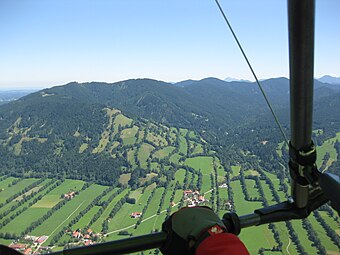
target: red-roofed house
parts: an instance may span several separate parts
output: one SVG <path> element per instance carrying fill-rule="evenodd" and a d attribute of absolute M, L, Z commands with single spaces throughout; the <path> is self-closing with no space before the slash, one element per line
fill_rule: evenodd
<path fill-rule="evenodd" d="M 12 244 L 8 246 L 11 248 L 17 250 L 22 250 L 26 249 L 27 245 L 28 244 L 24 244 L 16 243 L 17 244 Z"/>
<path fill-rule="evenodd" d="M 135 212 L 129 215 L 131 216 L 129 217 L 134 218 L 140 218 L 142 214 L 141 212 Z"/>
<path fill-rule="evenodd" d="M 198 199 L 200 201 L 205 201 L 204 197 L 203 196 L 199 196 Z"/>
<path fill-rule="evenodd" d="M 43 243 L 47 238 L 47 236 L 42 236 L 38 238 L 35 242 L 39 243 Z"/>
<path fill-rule="evenodd" d="M 73 231 L 72 237 L 73 236 L 75 238 L 80 238 L 81 234 L 81 233 L 77 231 Z"/>
<path fill-rule="evenodd" d="M 92 241 L 90 240 L 86 240 L 84 243 L 85 246 L 88 246 L 92 244 Z"/>
<path fill-rule="evenodd" d="M 31 254 L 32 250 L 32 248 L 28 248 L 22 253 L 25 254 Z"/>
<path fill-rule="evenodd" d="M 184 190 L 184 194 L 186 195 L 194 193 L 191 191 L 193 190 Z"/>

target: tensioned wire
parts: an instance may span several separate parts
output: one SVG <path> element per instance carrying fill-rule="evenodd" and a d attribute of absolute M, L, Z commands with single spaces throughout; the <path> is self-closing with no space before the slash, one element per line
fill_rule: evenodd
<path fill-rule="evenodd" d="M 235 40 L 237 44 L 251 71 L 262 94 L 271 112 L 280 131 L 287 145 L 289 144 L 288 140 L 280 123 L 267 97 L 265 92 L 262 87 L 245 53 L 241 45 L 226 16 L 221 6 L 218 1 L 219 0 L 215 0 L 216 3 L 219 9 Z"/>

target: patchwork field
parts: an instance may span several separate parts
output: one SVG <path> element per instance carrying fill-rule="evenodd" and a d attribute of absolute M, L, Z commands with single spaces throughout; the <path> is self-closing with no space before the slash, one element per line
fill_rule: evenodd
<path fill-rule="evenodd" d="M 108 109 L 109 124 L 105 127 L 98 145 L 91 153 L 99 153 L 105 151 L 115 157 L 117 153 L 124 154 L 129 164 L 119 177 L 120 187 L 105 186 L 77 180 L 61 179 L 17 178 L 9 176 L 0 176 L 0 243 L 7 245 L 18 239 L 22 242 L 34 242 L 22 239 L 27 235 L 38 237 L 46 236 L 43 245 L 54 251 L 61 250 L 69 244 L 80 246 L 145 234 L 155 231 L 159 231 L 165 218 L 183 206 L 204 205 L 212 207 L 221 217 L 224 213 L 232 211 L 242 215 L 251 213 L 256 209 L 282 201 L 289 195 L 282 187 L 282 181 L 278 177 L 255 164 L 251 167 L 245 164 L 234 162 L 229 166 L 221 162 L 214 152 L 210 151 L 197 133 L 184 129 L 170 128 L 153 124 L 146 126 L 135 122 L 119 112 Z M 247 228 L 242 230 L 240 237 L 252 254 L 304 254 L 323 254 L 324 250 L 329 254 L 339 254 L 340 245 L 335 236 L 339 237 L 339 218 L 330 207 L 325 206 L 316 214 L 311 214 L 306 221 L 296 220 L 289 223 L 284 222 Z M 333 144 L 340 139 L 338 132 L 337 137 L 327 140 L 319 149 L 318 164 L 325 164 L 325 171 L 338 156 Z M 277 152 L 280 157 L 285 148 L 284 144 L 278 144 Z M 82 144 L 79 153 L 87 149 L 87 145 Z M 111 137 L 118 137 L 120 141 L 113 141 Z M 331 156 L 323 162 L 327 152 Z M 76 137 L 82 136 L 75 131 Z"/>

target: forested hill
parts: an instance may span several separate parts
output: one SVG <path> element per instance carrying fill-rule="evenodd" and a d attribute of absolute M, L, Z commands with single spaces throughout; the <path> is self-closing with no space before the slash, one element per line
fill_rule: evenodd
<path fill-rule="evenodd" d="M 243 149 L 255 152 L 259 151 L 259 141 L 271 140 L 272 144 L 268 148 L 281 140 L 256 84 L 244 82 L 226 82 L 211 77 L 200 81 L 189 81 L 173 84 L 147 79 L 128 80 L 111 84 L 94 82 L 88 83 L 73 83 L 42 90 L 0 107 L 0 137 L 1 171 L 14 173 L 18 175 L 56 175 L 87 180 L 96 180 L 102 183 L 115 183 L 119 175 L 132 165 L 127 153 L 148 142 L 156 150 L 162 147 L 172 146 L 179 151 L 178 138 L 177 143 L 169 138 L 173 129 L 179 138 L 179 128 L 187 128 L 196 134 L 192 142 L 204 141 L 208 144 L 193 145 L 218 152 L 223 161 L 230 159 L 237 160 L 237 151 Z M 340 100 L 340 94 L 337 87 L 316 81 L 315 86 L 316 96 L 315 121 L 322 124 L 325 128 L 337 126 L 340 120 L 337 111 Z M 264 88 L 283 121 L 283 125 L 288 128 L 288 80 L 284 78 L 263 81 Z M 166 144 L 157 146 L 151 138 L 146 142 L 142 132 L 161 136 L 166 140 Z M 117 115 L 125 116 L 118 118 L 128 119 L 127 123 L 115 122 Z M 179 156 L 190 156 L 189 147 Z M 130 139 L 130 143 L 125 144 L 123 139 Z M 261 151 L 267 153 L 261 146 Z"/>
<path fill-rule="evenodd" d="M 257 121 L 259 114 L 267 114 L 268 110 L 264 100 L 256 84 L 248 82 L 227 82 L 213 78 L 208 78 L 200 81 L 190 81 L 173 84 L 147 79 L 128 80 L 111 84 L 94 82 L 88 83 L 73 83 L 44 90 L 30 95 L 18 101 L 18 104 L 12 104 L 2 111 L 17 111 L 21 107 L 25 107 L 33 104 L 48 103 L 70 99 L 75 103 L 96 104 L 117 108 L 134 117 L 140 117 L 175 126 L 210 128 L 214 126 L 233 130 L 239 124 L 253 120 Z M 270 100 L 276 109 L 288 109 L 289 101 L 289 81 L 285 78 L 277 78 L 263 81 L 263 86 Z M 315 80 L 315 102 L 340 90 L 339 86 L 322 83 Z"/>

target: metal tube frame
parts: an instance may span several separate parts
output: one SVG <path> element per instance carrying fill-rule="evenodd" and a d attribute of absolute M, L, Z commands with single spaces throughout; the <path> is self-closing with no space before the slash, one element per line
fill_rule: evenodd
<path fill-rule="evenodd" d="M 315 0 L 288 0 L 289 45 L 290 82 L 290 103 L 291 125 L 291 145 L 298 151 L 309 147 L 312 143 L 313 100 L 314 70 L 314 49 L 315 5 Z M 304 168 L 298 165 L 299 170 L 294 177 L 292 174 L 292 196 L 298 208 L 302 208 L 307 206 L 309 198 L 309 185 L 307 181 L 304 177 Z"/>

